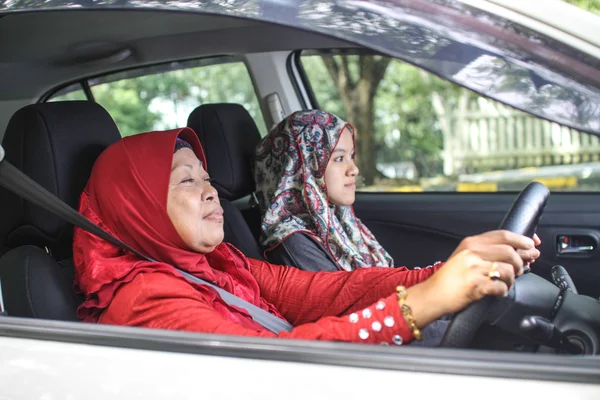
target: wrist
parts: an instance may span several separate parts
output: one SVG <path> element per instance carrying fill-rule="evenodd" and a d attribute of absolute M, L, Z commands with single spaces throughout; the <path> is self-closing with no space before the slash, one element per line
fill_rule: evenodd
<path fill-rule="evenodd" d="M 422 328 L 435 320 L 452 311 L 447 307 L 447 303 L 443 301 L 443 297 L 438 294 L 429 279 L 410 287 L 406 290 L 407 296 L 405 303 L 410 306 L 415 321 L 418 328 Z"/>

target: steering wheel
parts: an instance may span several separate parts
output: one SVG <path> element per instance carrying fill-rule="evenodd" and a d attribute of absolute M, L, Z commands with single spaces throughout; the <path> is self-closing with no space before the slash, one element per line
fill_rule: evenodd
<path fill-rule="evenodd" d="M 440 343 L 440 347 L 467 348 L 473 340 L 478 330 L 483 324 L 494 320 L 502 310 L 495 306 L 499 304 L 497 296 L 487 296 L 477 301 L 472 303 L 460 312 L 456 313 Z M 531 182 L 519 195 L 500 224 L 499 228 L 527 236 L 533 237 L 550 193 L 549 189 L 540 182 Z M 507 296 L 514 297 L 514 284 Z"/>

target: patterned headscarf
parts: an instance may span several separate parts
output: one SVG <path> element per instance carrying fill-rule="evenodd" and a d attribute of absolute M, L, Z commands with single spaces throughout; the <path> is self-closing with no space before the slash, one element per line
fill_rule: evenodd
<path fill-rule="evenodd" d="M 261 230 L 261 244 L 271 250 L 293 233 L 304 232 L 312 235 L 327 249 L 341 268 L 350 271 L 358 268 L 381 267 L 393 267 L 393 260 L 363 223 L 356 217 L 352 206 L 339 206 L 328 203 L 325 179 L 325 171 L 332 153 L 336 146 L 343 130 L 347 127 L 355 138 L 354 127 L 333 114 L 318 110 L 294 112 L 277 125 L 257 146 L 255 176 L 258 198 L 262 217 Z"/>

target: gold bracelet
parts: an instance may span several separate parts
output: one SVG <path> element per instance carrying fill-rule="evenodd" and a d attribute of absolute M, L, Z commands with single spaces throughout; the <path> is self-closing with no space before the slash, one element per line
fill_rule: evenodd
<path fill-rule="evenodd" d="M 400 307 L 401 311 L 414 335 L 415 339 L 418 341 L 422 341 L 422 334 L 420 330 L 417 326 L 410 307 L 405 302 L 407 296 L 407 292 L 405 286 L 399 286 L 396 288 L 398 296 L 398 303 Z"/>

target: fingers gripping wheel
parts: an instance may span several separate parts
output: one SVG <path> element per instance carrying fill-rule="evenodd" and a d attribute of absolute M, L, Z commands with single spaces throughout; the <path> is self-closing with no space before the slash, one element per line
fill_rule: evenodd
<path fill-rule="evenodd" d="M 497 297 L 488 296 L 471 304 L 461 311 L 457 313 L 451 322 L 440 344 L 441 347 L 468 348 L 482 324 L 494 320 L 503 311 L 505 307 L 495 307 L 499 302 Z M 538 182 L 532 182 L 521 192 L 500 224 L 499 228 L 527 236 L 533 237 L 550 193 L 546 186 Z"/>

